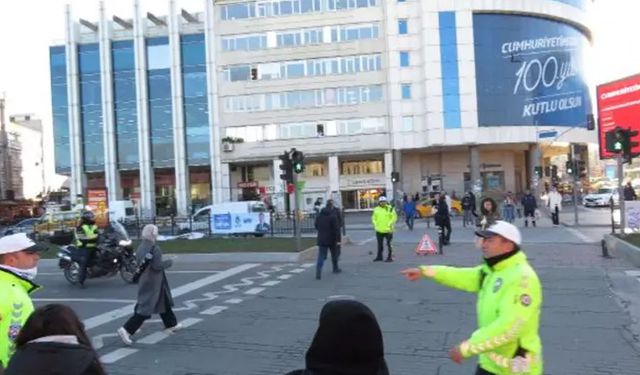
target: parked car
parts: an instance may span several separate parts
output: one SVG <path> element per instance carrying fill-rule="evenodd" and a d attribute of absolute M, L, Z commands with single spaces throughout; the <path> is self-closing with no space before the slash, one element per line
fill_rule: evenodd
<path fill-rule="evenodd" d="M 0 232 L 0 236 L 3 236 L 18 233 L 25 233 L 29 234 L 34 233 L 35 225 L 39 222 L 40 218 L 30 218 L 22 220 L 14 225 L 3 228 Z"/>
<path fill-rule="evenodd" d="M 614 206 L 618 205 L 619 201 L 619 196 L 618 189 L 614 187 L 602 187 L 595 192 L 584 196 L 583 199 L 583 205 L 586 207 L 600 207 L 610 206 L 611 199 L 613 199 Z"/>

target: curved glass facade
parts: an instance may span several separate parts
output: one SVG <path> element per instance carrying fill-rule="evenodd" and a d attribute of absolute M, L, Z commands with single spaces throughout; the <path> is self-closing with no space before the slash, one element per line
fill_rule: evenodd
<path fill-rule="evenodd" d="M 114 123 L 116 133 L 117 155 L 118 169 L 137 169 L 139 160 L 138 149 L 138 138 L 136 104 L 136 88 L 133 40 L 126 40 L 124 41 L 115 41 L 111 43 L 113 78 Z"/>
<path fill-rule="evenodd" d="M 54 46 L 49 49 L 50 54 L 51 90 L 51 97 L 53 121 L 54 150 L 55 160 L 55 173 L 69 175 L 71 171 L 69 132 L 68 103 L 66 73 L 66 53 L 65 46 Z"/>
<path fill-rule="evenodd" d="M 103 125 L 101 95 L 100 64 L 99 46 L 97 43 L 78 45 L 78 54 L 80 109 L 80 121 L 82 138 L 84 163 L 85 171 L 92 172 L 102 172 L 104 168 Z"/>
<path fill-rule="evenodd" d="M 210 142 L 208 120 L 207 85 L 204 34 L 194 34 L 192 35 L 182 35 L 181 40 L 181 47 L 183 94 L 184 122 L 186 137 L 186 149 L 188 165 L 209 165 L 209 146 Z"/>

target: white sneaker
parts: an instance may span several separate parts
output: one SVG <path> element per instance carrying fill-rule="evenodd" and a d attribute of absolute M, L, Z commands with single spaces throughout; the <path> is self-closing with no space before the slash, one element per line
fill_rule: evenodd
<path fill-rule="evenodd" d="M 130 346 L 133 344 L 133 340 L 131 339 L 131 335 L 128 333 L 124 327 L 120 327 L 119 329 L 118 327 L 117 333 L 126 346 Z"/>
<path fill-rule="evenodd" d="M 175 326 L 167 328 L 165 330 L 166 333 L 173 333 L 184 328 L 184 327 L 181 323 L 177 323 Z"/>

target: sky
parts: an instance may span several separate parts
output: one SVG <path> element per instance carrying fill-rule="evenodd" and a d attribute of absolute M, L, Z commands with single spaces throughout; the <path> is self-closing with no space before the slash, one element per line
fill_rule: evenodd
<path fill-rule="evenodd" d="M 51 120 L 48 46 L 64 43 L 65 4 L 71 3 L 75 18 L 82 18 L 92 21 L 98 21 L 98 0 L 0 0 L 0 96 L 4 92 L 7 102 L 7 114 L 32 113 L 42 119 L 46 129 L 45 136 L 50 142 L 48 149 L 50 160 L 53 160 Z M 596 0 L 591 15 L 593 22 L 593 57 L 588 59 L 589 67 L 594 85 L 640 73 L 640 51 L 635 40 L 640 33 L 640 23 L 637 16 L 640 12 L 640 0 Z M 115 14 L 123 18 L 131 18 L 133 11 L 133 0 L 105 0 L 108 15 Z M 168 0 L 140 0 L 142 9 L 160 15 L 168 14 Z M 204 9 L 204 0 L 176 0 L 177 6 L 190 11 L 200 11 Z M 54 165 L 49 163 L 48 168 Z"/>

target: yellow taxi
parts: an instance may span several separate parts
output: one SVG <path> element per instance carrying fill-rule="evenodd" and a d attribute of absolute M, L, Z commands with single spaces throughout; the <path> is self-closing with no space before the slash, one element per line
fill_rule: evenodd
<path fill-rule="evenodd" d="M 417 207 L 418 217 L 423 218 L 433 216 L 435 213 L 432 206 L 433 199 L 423 199 L 418 202 Z M 452 214 L 457 215 L 462 212 L 462 206 L 460 200 L 451 200 L 451 206 Z"/>

